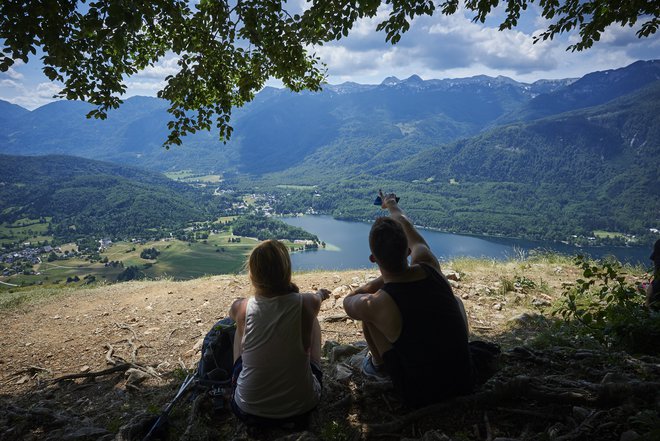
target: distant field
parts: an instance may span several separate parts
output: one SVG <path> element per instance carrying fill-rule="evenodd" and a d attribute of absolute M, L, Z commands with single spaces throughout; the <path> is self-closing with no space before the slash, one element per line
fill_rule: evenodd
<path fill-rule="evenodd" d="M 177 241 L 168 242 L 166 246 L 161 248 L 158 244 L 153 244 L 161 253 L 153 266 L 144 270 L 148 277 L 156 278 L 163 277 L 171 277 L 175 279 L 191 279 L 205 275 L 241 272 L 246 257 L 255 242 L 243 238 L 242 243 L 227 243 L 228 236 L 211 235 L 206 242 L 188 243 Z"/>
<path fill-rule="evenodd" d="M 611 238 L 624 237 L 624 234 L 616 232 L 612 232 L 601 230 L 594 230 L 594 235 L 599 238 Z"/>
<path fill-rule="evenodd" d="M 195 173 L 191 170 L 181 170 L 183 171 L 172 172 L 168 172 L 164 174 L 170 179 L 184 182 L 198 182 L 213 183 L 217 183 L 222 182 L 223 176 L 219 174 L 214 174 L 202 175 Z"/>
<path fill-rule="evenodd" d="M 228 243 L 230 233 L 211 234 L 207 240 L 193 243 L 182 242 L 178 240 L 149 242 L 142 245 L 127 243 L 116 243 L 101 256 L 107 256 L 110 261 L 119 260 L 124 263 L 124 267 L 137 266 L 150 278 L 172 278 L 178 280 L 190 279 L 206 275 L 234 273 L 241 271 L 247 255 L 256 242 L 252 239 L 242 238 L 240 243 Z M 160 253 L 156 260 L 148 260 L 140 258 L 140 254 L 144 248 L 156 248 Z"/>
<path fill-rule="evenodd" d="M 50 262 L 42 262 L 39 266 L 38 271 L 43 276 L 49 277 L 51 280 L 63 279 L 65 282 L 67 277 L 77 276 L 82 279 L 85 275 L 94 275 L 101 278 L 105 278 L 112 280 L 122 271 L 121 268 L 106 267 L 101 263 L 91 263 L 87 261 L 76 259 L 70 259 L 66 260 L 61 260 Z"/>
<path fill-rule="evenodd" d="M 317 188 L 319 186 L 315 185 L 291 185 L 279 184 L 281 185 L 276 185 L 276 188 L 288 189 L 297 190 L 313 190 Z"/>
<path fill-rule="evenodd" d="M 233 236 L 227 232 L 217 234 L 211 234 L 207 240 L 193 243 L 184 242 L 177 240 L 148 242 L 144 244 L 136 244 L 128 242 L 115 243 L 105 252 L 100 255 L 111 261 L 121 261 L 123 266 L 112 267 L 99 262 L 92 263 L 81 259 L 58 260 L 51 262 L 44 262 L 34 267 L 37 275 L 28 275 L 18 274 L 4 279 L 5 283 L 17 285 L 39 285 L 66 284 L 67 278 L 79 277 L 80 281 L 74 283 L 79 286 L 85 283 L 84 276 L 94 276 L 97 281 L 114 282 L 119 274 L 128 266 L 137 266 L 149 279 L 171 278 L 177 280 L 192 279 L 206 275 L 231 274 L 241 272 L 248 254 L 258 241 L 250 238 L 242 238 L 240 243 L 229 243 L 228 239 Z M 140 254 L 145 248 L 156 248 L 160 253 L 156 260 L 141 259 Z M 0 284 L 0 291 L 12 290 L 13 286 Z M 62 246 L 68 249 L 73 247 Z"/>
<path fill-rule="evenodd" d="M 121 268 L 104 267 L 103 263 L 91 263 L 87 261 L 79 259 L 67 259 L 50 262 L 43 262 L 34 267 L 38 275 L 26 275 L 20 274 L 9 277 L 7 283 L 19 285 L 40 284 L 48 285 L 57 284 L 66 284 L 67 278 L 76 276 L 81 280 L 76 285 L 85 284 L 84 277 L 90 275 L 95 276 L 97 281 L 114 281 L 116 277 L 122 270 Z M 3 289 L 10 288 L 5 286 Z"/>
<path fill-rule="evenodd" d="M 187 179 L 195 175 L 195 173 L 191 170 L 180 170 L 182 171 L 170 172 L 163 173 L 169 178 L 175 180 L 180 180 Z"/>
<path fill-rule="evenodd" d="M 0 245 L 4 246 L 18 242 L 35 242 L 51 241 L 54 237 L 46 235 L 51 218 L 45 218 L 46 222 L 40 223 L 38 219 L 29 219 L 26 218 L 17 220 L 13 223 L 0 223 Z"/>

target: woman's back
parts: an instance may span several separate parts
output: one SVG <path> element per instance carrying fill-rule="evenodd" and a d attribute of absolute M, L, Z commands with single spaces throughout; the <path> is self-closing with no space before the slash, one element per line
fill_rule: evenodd
<path fill-rule="evenodd" d="M 302 298 L 300 294 L 292 293 L 284 295 L 271 297 L 257 296 L 248 300 L 243 344 L 242 359 L 243 368 L 238 379 L 235 394 L 235 402 L 244 412 L 254 415 L 271 418 L 283 418 L 304 413 L 315 407 L 319 401 L 320 385 L 312 373 L 309 354 L 303 349 L 302 334 Z"/>

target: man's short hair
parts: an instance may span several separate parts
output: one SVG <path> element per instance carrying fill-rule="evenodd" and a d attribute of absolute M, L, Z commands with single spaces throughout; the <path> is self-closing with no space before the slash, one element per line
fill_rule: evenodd
<path fill-rule="evenodd" d="M 404 230 L 400 223 L 388 217 L 378 217 L 371 228 L 369 236 L 369 243 L 371 251 L 381 267 L 388 271 L 395 272 L 403 271 L 405 269 L 408 252 L 408 242 Z"/>

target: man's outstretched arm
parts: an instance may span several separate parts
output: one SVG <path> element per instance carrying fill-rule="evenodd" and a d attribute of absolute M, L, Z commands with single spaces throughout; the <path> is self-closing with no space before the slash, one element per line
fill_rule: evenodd
<path fill-rule="evenodd" d="M 391 218 L 397 221 L 401 224 L 406 235 L 411 254 L 411 264 L 425 263 L 435 268 L 440 272 L 440 266 L 438 261 L 425 240 L 410 221 L 398 204 L 395 193 L 385 194 L 379 189 L 379 195 L 382 201 L 382 208 L 389 210 Z"/>

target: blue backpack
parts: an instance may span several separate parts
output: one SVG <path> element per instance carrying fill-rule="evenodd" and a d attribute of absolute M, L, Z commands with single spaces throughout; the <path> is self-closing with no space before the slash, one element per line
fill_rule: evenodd
<path fill-rule="evenodd" d="M 225 387 L 231 385 L 233 364 L 233 348 L 236 325 L 235 321 L 228 317 L 226 317 L 217 322 L 205 336 L 203 342 L 201 354 L 201 358 L 198 364 L 197 373 L 197 378 L 199 385 L 213 388 L 218 387 Z"/>

